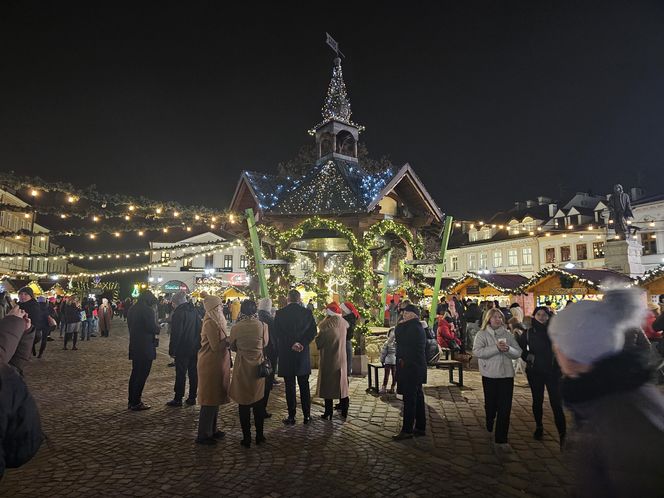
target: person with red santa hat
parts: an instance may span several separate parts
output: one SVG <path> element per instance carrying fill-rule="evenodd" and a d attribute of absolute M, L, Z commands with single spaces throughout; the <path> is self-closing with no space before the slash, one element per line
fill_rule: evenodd
<path fill-rule="evenodd" d="M 326 316 L 318 325 L 319 332 L 315 340 L 320 353 L 320 363 L 317 382 L 317 396 L 325 399 L 325 411 L 321 418 L 331 420 L 333 412 L 333 399 L 340 399 L 341 417 L 346 420 L 348 412 L 349 400 L 348 393 L 349 389 L 348 382 L 346 351 L 346 335 L 349 324 L 343 317 L 343 309 L 335 302 L 331 302 L 325 309 Z"/>

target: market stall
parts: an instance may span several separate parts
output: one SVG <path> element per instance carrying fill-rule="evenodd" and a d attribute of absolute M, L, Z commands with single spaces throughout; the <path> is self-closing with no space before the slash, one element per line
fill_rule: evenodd
<path fill-rule="evenodd" d="M 497 300 L 501 306 L 508 307 L 513 303 L 518 303 L 526 314 L 532 312 L 532 300 L 523 292 L 522 287 L 528 280 L 525 276 L 518 274 L 496 273 L 484 273 L 480 274 L 469 272 L 452 282 L 443 292 L 448 295 L 458 295 L 464 299 L 476 299 L 480 301 L 492 301 Z"/>
<path fill-rule="evenodd" d="M 657 303 L 659 302 L 659 296 L 664 295 L 664 265 L 661 265 L 648 271 L 641 277 L 637 281 L 637 285 L 646 291 L 648 300 Z"/>
<path fill-rule="evenodd" d="M 535 275 L 523 286 L 523 290 L 532 296 L 531 306 L 542 306 L 549 300 L 554 310 L 563 308 L 568 301 L 593 300 L 603 299 L 603 290 L 609 287 L 622 286 L 626 287 L 631 285 L 635 282 L 629 277 L 621 273 L 606 269 L 566 269 L 555 267 L 550 267 L 542 270 Z"/>

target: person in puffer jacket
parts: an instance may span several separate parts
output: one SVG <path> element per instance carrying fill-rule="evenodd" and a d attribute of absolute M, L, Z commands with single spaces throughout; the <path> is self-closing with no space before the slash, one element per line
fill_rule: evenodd
<path fill-rule="evenodd" d="M 512 333 L 504 327 L 504 316 L 501 310 L 497 308 L 487 310 L 481 329 L 476 335 L 473 347 L 473 354 L 478 358 L 479 368 L 481 374 L 485 400 L 486 428 L 488 432 L 493 432 L 495 420 L 495 441 L 497 451 L 511 452 L 508 442 L 508 437 L 514 380 L 514 369 L 512 360 L 519 358 L 522 352 Z"/>

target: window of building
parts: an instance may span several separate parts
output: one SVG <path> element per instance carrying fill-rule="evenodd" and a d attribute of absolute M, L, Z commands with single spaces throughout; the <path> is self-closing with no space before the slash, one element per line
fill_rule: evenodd
<path fill-rule="evenodd" d="M 576 246 L 577 260 L 586 260 L 587 258 L 587 245 L 585 244 L 577 244 Z"/>
<path fill-rule="evenodd" d="M 656 235 L 654 232 L 641 232 L 641 241 L 643 248 L 643 255 L 657 254 Z"/>
<path fill-rule="evenodd" d="M 518 264 L 518 254 L 516 249 L 509 249 L 508 252 L 508 265 L 511 266 L 517 266 Z"/>
<path fill-rule="evenodd" d="M 494 268 L 497 268 L 502 266 L 502 252 L 500 251 L 495 251 L 493 255 L 493 263 Z"/>
<path fill-rule="evenodd" d="M 469 254 L 468 257 L 468 269 L 471 270 L 475 270 L 476 268 L 477 261 L 476 254 Z"/>
<path fill-rule="evenodd" d="M 241 256 L 240 254 L 240 268 L 242 269 L 246 269 L 247 267 L 247 259 L 246 255 L 242 254 Z"/>
<path fill-rule="evenodd" d="M 487 269 L 488 261 L 488 255 L 485 253 L 481 253 L 480 256 L 480 262 L 479 269 Z"/>
<path fill-rule="evenodd" d="M 522 264 L 527 265 L 532 265 L 532 248 L 528 247 L 522 249 Z"/>
<path fill-rule="evenodd" d="M 458 256 L 452 256 L 451 259 L 452 266 L 451 270 L 454 271 L 458 271 Z"/>
<path fill-rule="evenodd" d="M 214 255 L 212 254 L 206 254 L 205 257 L 204 267 L 207 268 L 214 268 Z"/>
<path fill-rule="evenodd" d="M 555 263 L 556 261 L 555 252 L 555 248 L 551 247 L 545 249 L 545 259 L 546 263 Z"/>
<path fill-rule="evenodd" d="M 193 258 L 184 258 L 183 261 L 182 266 L 186 268 L 190 268 L 191 267 L 193 262 Z"/>
<path fill-rule="evenodd" d="M 225 255 L 224 256 L 224 269 L 232 269 L 233 267 L 233 255 L 227 255 L 229 254 Z"/>
<path fill-rule="evenodd" d="M 162 260 L 166 260 L 170 258 L 170 252 L 161 251 L 161 258 Z"/>
<path fill-rule="evenodd" d="M 604 243 L 605 242 L 602 241 L 598 242 L 594 242 L 593 245 L 593 255 L 594 259 L 597 259 L 604 258 Z"/>
<path fill-rule="evenodd" d="M 300 267 L 302 271 L 309 271 L 310 267 L 309 261 L 307 259 L 303 258 L 302 260 L 301 258 L 301 263 Z"/>
<path fill-rule="evenodd" d="M 561 252 L 561 262 L 566 262 L 571 260 L 571 247 L 569 246 L 561 246 L 560 250 Z"/>

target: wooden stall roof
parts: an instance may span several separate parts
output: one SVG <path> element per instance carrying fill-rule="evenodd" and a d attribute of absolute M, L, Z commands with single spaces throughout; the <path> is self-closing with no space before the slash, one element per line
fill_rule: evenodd
<path fill-rule="evenodd" d="M 641 277 L 637 280 L 636 284 L 646 290 L 650 294 L 664 294 L 664 264 L 663 264 L 648 271 Z"/>
<path fill-rule="evenodd" d="M 469 272 L 463 275 L 451 283 L 445 290 L 446 293 L 456 293 L 469 286 L 474 282 L 481 285 L 488 286 L 505 295 L 509 294 L 516 295 L 522 293 L 522 286 L 528 281 L 527 277 L 519 274 L 497 273 L 480 274 Z"/>
<path fill-rule="evenodd" d="M 570 269 L 555 267 L 550 267 L 542 270 L 536 274 L 522 286 L 523 292 L 531 292 L 540 287 L 546 282 L 556 278 L 567 277 L 572 279 L 575 284 L 586 287 L 590 289 L 601 290 L 614 285 L 627 287 L 633 285 L 634 281 L 627 275 L 608 269 Z"/>

